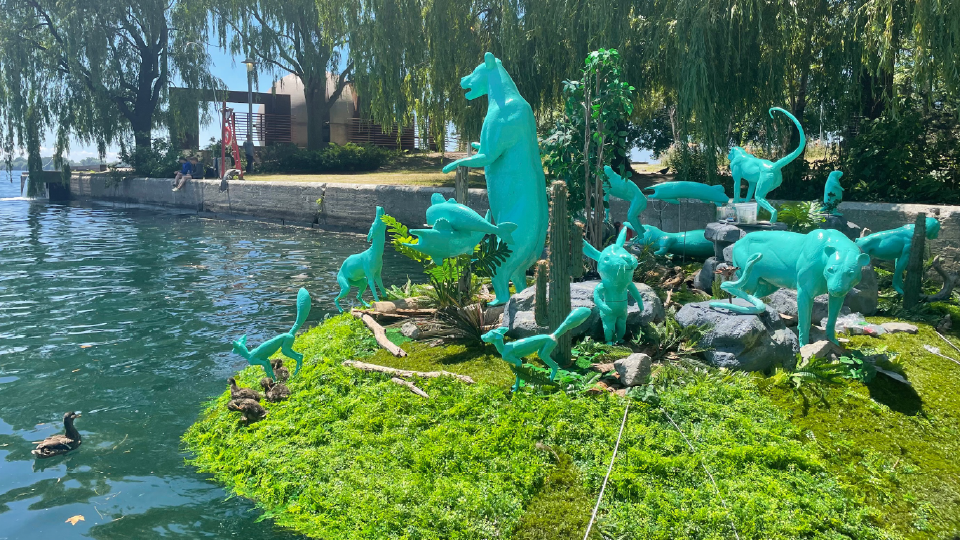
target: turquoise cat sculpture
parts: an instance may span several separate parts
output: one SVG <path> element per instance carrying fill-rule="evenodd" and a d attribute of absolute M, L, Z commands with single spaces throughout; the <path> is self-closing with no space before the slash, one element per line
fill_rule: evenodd
<path fill-rule="evenodd" d="M 360 253 L 349 256 L 342 264 L 338 272 L 337 280 L 341 289 L 335 300 L 336 307 L 342 313 L 343 309 L 340 305 L 339 300 L 347 295 L 352 287 L 358 287 L 357 299 L 366 307 L 371 306 L 362 297 L 363 292 L 370 286 L 374 301 L 378 301 L 377 286 L 379 286 L 381 292 L 385 292 L 381 276 L 386 225 L 382 220 L 384 213 L 383 207 L 377 206 L 376 211 L 376 216 L 370 228 L 367 239 L 371 244 L 368 249 Z"/>
<path fill-rule="evenodd" d="M 289 332 L 281 334 L 263 343 L 251 351 L 246 346 L 246 334 L 238 340 L 233 342 L 233 351 L 247 360 L 250 365 L 261 365 L 269 378 L 277 380 L 269 359 L 274 354 L 279 351 L 296 361 L 294 376 L 299 372 L 302 366 L 303 355 L 293 350 L 296 332 L 301 328 L 309 315 L 311 307 L 311 297 L 306 289 L 300 287 L 297 297 L 297 311 L 296 320 Z"/>
<path fill-rule="evenodd" d="M 844 189 L 839 181 L 843 174 L 841 171 L 832 171 L 828 176 L 824 190 L 824 205 L 821 209 L 822 213 L 829 211 L 833 215 L 842 215 L 837 208 L 842 201 L 842 196 Z"/>
<path fill-rule="evenodd" d="M 734 244 L 732 252 L 732 264 L 739 269 L 739 280 L 722 283 L 723 290 L 749 302 L 751 306 L 742 306 L 724 302 L 711 302 L 711 307 L 730 310 L 742 314 L 760 314 L 767 308 L 760 298 L 771 294 L 781 288 L 793 289 L 797 291 L 799 341 L 801 346 L 808 344 L 814 301 L 815 297 L 825 293 L 829 294 L 828 309 L 827 338 L 836 344 L 835 323 L 847 293 L 861 281 L 861 267 L 870 264 L 870 258 L 842 233 L 835 230 L 816 230 L 807 234 L 779 231 L 759 231 L 748 234 Z"/>
<path fill-rule="evenodd" d="M 615 243 L 608 246 L 601 252 L 587 242 L 583 242 L 583 254 L 595 261 L 602 282 L 594 288 L 593 299 L 599 311 L 605 340 L 609 345 L 621 342 L 625 334 L 628 305 L 628 295 L 636 301 L 641 312 L 643 308 L 642 298 L 633 280 L 633 274 L 638 264 L 636 257 L 623 248 L 628 228 L 624 227 L 621 230 Z"/>
<path fill-rule="evenodd" d="M 589 318 L 592 311 L 586 307 L 579 307 L 572 310 L 569 314 L 553 333 L 536 335 L 506 343 L 504 339 L 505 334 L 509 331 L 509 327 L 500 327 L 489 331 L 482 335 L 481 339 L 486 343 L 493 343 L 502 359 L 517 367 L 521 367 L 523 357 L 536 353 L 541 360 L 551 368 L 550 381 L 554 380 L 559 367 L 552 357 L 552 353 L 558 344 L 557 338 L 572 329 L 577 327 Z M 518 391 L 520 383 L 520 377 L 518 373 L 512 391 Z"/>
<path fill-rule="evenodd" d="M 714 244 L 705 238 L 703 229 L 672 233 L 665 232 L 652 225 L 646 225 L 640 241 L 642 245 L 656 248 L 655 255 L 661 256 L 669 254 L 702 258 L 706 258 L 714 255 Z"/>
<path fill-rule="evenodd" d="M 609 166 L 605 166 L 604 170 L 606 177 L 604 181 L 604 187 L 608 195 L 611 195 L 629 202 L 629 206 L 624 223 L 629 225 L 637 234 L 642 234 L 644 227 L 640 220 L 640 214 L 647 208 L 647 199 L 641 191 L 637 184 L 627 179 L 623 178 L 618 174 Z"/>
<path fill-rule="evenodd" d="M 488 211 L 486 220 L 467 206 L 457 203 L 455 199 L 444 200 L 442 194 L 436 193 L 432 195 L 432 204 L 426 212 L 427 223 L 432 229 L 415 229 L 408 231 L 419 239 L 415 244 L 407 243 L 403 244 L 431 257 L 436 264 L 442 264 L 443 259 L 464 254 L 473 254 L 475 248 L 486 234 L 496 234 L 504 243 L 514 243 L 512 234 L 517 228 L 516 224 L 507 222 L 494 225 L 489 221 L 491 213 Z"/>
<path fill-rule="evenodd" d="M 693 199 L 713 203 L 718 207 L 728 203 L 729 199 L 726 194 L 723 186 L 719 185 L 713 186 L 697 182 L 681 181 L 663 183 L 646 189 L 653 192 L 649 195 L 650 199 L 660 200 L 672 204 L 679 204 L 679 199 Z"/>
<path fill-rule="evenodd" d="M 780 112 L 787 116 L 795 125 L 799 131 L 800 139 L 798 147 L 791 153 L 775 162 L 758 158 L 750 154 L 743 147 L 733 147 L 728 154 L 730 168 L 734 183 L 734 202 L 739 204 L 742 182 L 744 178 L 748 183 L 748 191 L 745 201 L 755 198 L 759 206 L 771 213 L 770 223 L 777 223 L 777 211 L 766 199 L 769 193 L 782 184 L 782 168 L 802 154 L 806 140 L 802 127 L 797 119 L 789 112 L 779 107 L 769 108 L 769 114 L 772 119 L 774 110 Z"/>
<path fill-rule="evenodd" d="M 486 95 L 488 99 L 487 111 L 483 124 L 479 143 L 473 143 L 478 153 L 446 165 L 442 172 L 449 173 L 460 167 L 484 167 L 488 198 L 493 220 L 497 224 L 513 223 L 518 227 L 512 235 L 513 242 L 506 242 L 512 253 L 499 267 L 492 279 L 496 300 L 489 305 L 503 304 L 509 299 L 511 279 L 517 292 L 527 287 L 525 272 L 542 255 L 547 231 L 548 215 L 544 171 L 539 151 L 535 117 L 530 106 L 519 93 L 515 84 L 498 59 L 488 52 L 484 56 L 484 61 L 469 75 L 462 78 L 460 84 L 466 91 L 465 99 L 472 100 Z"/>
<path fill-rule="evenodd" d="M 908 264 L 915 224 L 909 224 L 895 229 L 877 232 L 863 237 L 856 240 L 856 245 L 867 255 L 883 260 L 895 260 L 895 266 L 893 278 L 893 287 L 899 294 L 903 295 L 903 276 Z M 932 217 L 927 217 L 925 223 L 925 235 L 927 239 L 935 239 L 939 236 L 940 225 L 939 221 Z"/>

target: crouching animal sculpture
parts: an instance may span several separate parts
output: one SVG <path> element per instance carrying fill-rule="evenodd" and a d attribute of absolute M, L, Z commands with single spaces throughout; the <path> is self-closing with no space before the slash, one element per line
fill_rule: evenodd
<path fill-rule="evenodd" d="M 748 234 L 734 244 L 732 252 L 732 265 L 739 268 L 739 279 L 720 285 L 725 291 L 749 302 L 752 306 L 741 306 L 723 302 L 712 302 L 710 307 L 725 309 L 744 314 L 760 314 L 767 308 L 760 298 L 771 294 L 780 288 L 796 289 L 797 293 L 799 342 L 801 346 L 808 344 L 814 297 L 829 292 L 828 309 L 827 338 L 836 343 L 835 324 L 847 293 L 861 281 L 861 267 L 870 264 L 870 257 L 860 251 L 856 244 L 837 230 L 817 230 L 807 234 L 779 231 L 761 231 Z"/>
<path fill-rule="evenodd" d="M 366 307 L 371 306 L 362 297 L 363 292 L 370 287 L 374 301 L 378 301 L 377 286 L 379 286 L 381 292 L 385 292 L 381 276 L 386 225 L 382 219 L 384 212 L 382 207 L 376 206 L 376 216 L 368 232 L 367 241 L 371 243 L 369 248 L 358 254 L 351 255 L 344 260 L 337 274 L 337 280 L 341 289 L 334 302 L 339 312 L 344 312 L 338 301 L 347 295 L 352 287 L 358 287 L 357 299 Z"/>
<path fill-rule="evenodd" d="M 293 346 L 296 333 L 302 326 L 309 315 L 311 304 L 311 297 L 306 289 L 300 287 L 297 297 L 297 315 L 296 320 L 290 331 L 279 335 L 263 343 L 251 351 L 246 346 L 246 334 L 238 340 L 233 342 L 233 351 L 247 360 L 250 365 L 261 365 L 269 377 L 275 380 L 276 376 L 269 358 L 279 350 L 284 354 L 296 361 L 296 368 L 294 372 L 294 377 L 302 368 L 303 355 L 293 350 Z"/>
<path fill-rule="evenodd" d="M 551 368 L 550 381 L 554 380 L 559 367 L 551 356 L 558 343 L 557 338 L 572 329 L 577 327 L 589 318 L 592 311 L 586 307 L 578 307 L 573 310 L 553 333 L 537 335 L 507 343 L 504 342 L 504 335 L 509 331 L 509 327 L 501 327 L 493 329 L 482 335 L 482 340 L 486 343 L 493 343 L 503 359 L 517 367 L 522 366 L 522 358 L 534 353 Z M 512 389 L 515 393 L 519 388 L 520 377 L 518 373 Z"/>
<path fill-rule="evenodd" d="M 645 246 L 652 246 L 656 248 L 655 255 L 662 256 L 667 254 L 682 255 L 701 258 L 711 257 L 714 253 L 713 243 L 705 238 L 703 229 L 672 233 L 665 232 L 652 225 L 646 225 L 640 241 Z"/>
<path fill-rule="evenodd" d="M 633 280 L 633 274 L 638 264 L 637 258 L 623 248 L 627 230 L 625 226 L 621 230 L 615 243 L 608 246 L 601 252 L 585 241 L 583 243 L 583 254 L 596 261 L 601 280 L 594 290 L 593 299 L 599 311 L 605 339 L 609 345 L 621 342 L 625 333 L 628 308 L 628 296 L 633 297 L 642 312 L 643 306 L 642 298 Z"/>
<path fill-rule="evenodd" d="M 604 170 L 606 178 L 603 182 L 606 190 L 608 194 L 627 201 L 630 203 L 624 223 L 629 225 L 634 231 L 641 235 L 644 230 L 644 226 L 640 220 L 640 214 L 647 208 L 647 199 L 641 191 L 637 184 L 620 176 L 609 166 L 605 166 Z"/>
<path fill-rule="evenodd" d="M 723 186 L 719 185 L 713 186 L 697 182 L 683 181 L 676 181 L 659 184 L 645 189 L 653 192 L 648 198 L 658 200 L 673 204 L 679 204 L 679 199 L 695 199 L 704 202 L 712 202 L 718 207 L 728 203 L 729 199 L 726 194 Z"/>
<path fill-rule="evenodd" d="M 444 200 L 442 194 L 436 193 L 432 195 L 432 204 L 426 213 L 427 223 L 432 229 L 415 229 L 408 231 L 419 239 L 416 244 L 406 243 L 402 244 L 430 256 L 436 264 L 440 265 L 447 258 L 465 254 L 473 254 L 475 248 L 486 234 L 494 234 L 508 244 L 513 243 L 512 233 L 517 229 L 516 224 L 507 222 L 494 225 L 489 222 L 490 214 L 488 210 L 486 220 L 467 206 L 457 203 L 455 199 Z"/>
<path fill-rule="evenodd" d="M 893 280 L 893 287 L 899 294 L 903 295 L 903 275 L 908 265 L 915 224 L 908 224 L 895 229 L 877 232 L 863 237 L 856 240 L 856 245 L 869 256 L 884 260 L 895 260 L 895 265 Z M 939 221 L 932 217 L 927 217 L 925 223 L 925 234 L 927 239 L 935 239 L 939 236 L 940 225 Z"/>

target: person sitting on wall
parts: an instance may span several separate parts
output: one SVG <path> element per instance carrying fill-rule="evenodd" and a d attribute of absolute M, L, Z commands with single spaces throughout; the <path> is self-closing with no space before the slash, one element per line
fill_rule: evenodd
<path fill-rule="evenodd" d="M 175 191 L 179 183 L 184 175 L 191 174 L 192 170 L 190 165 L 186 157 L 181 156 L 178 161 L 180 162 L 181 170 L 176 172 L 172 184 Z"/>
<path fill-rule="evenodd" d="M 198 160 L 196 156 L 191 156 L 188 163 L 184 165 L 186 173 L 180 176 L 179 181 L 172 191 L 178 191 L 183 188 L 187 181 L 195 177 L 199 179 L 203 179 L 203 173 L 202 169 L 198 163 Z"/>

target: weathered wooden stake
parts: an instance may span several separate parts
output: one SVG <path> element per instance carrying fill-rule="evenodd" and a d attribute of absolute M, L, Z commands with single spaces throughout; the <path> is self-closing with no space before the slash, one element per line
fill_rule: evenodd
<path fill-rule="evenodd" d="M 546 326 L 552 331 L 559 327 L 571 311 L 570 287 L 571 277 L 579 263 L 582 274 L 582 237 L 572 238 L 577 232 L 583 231 L 580 226 L 572 226 L 568 216 L 567 202 L 568 194 L 566 183 L 557 181 L 552 184 L 552 192 L 547 245 L 549 269 L 546 261 L 539 261 L 537 265 L 537 280 L 534 313 L 537 324 Z M 568 333 L 558 339 L 558 345 L 551 357 L 560 365 L 568 365 L 571 357 L 571 338 Z"/>
<path fill-rule="evenodd" d="M 926 213 L 922 212 L 917 214 L 911 245 L 904 284 L 903 306 L 907 309 L 915 307 L 920 302 L 923 272 L 926 231 Z"/>

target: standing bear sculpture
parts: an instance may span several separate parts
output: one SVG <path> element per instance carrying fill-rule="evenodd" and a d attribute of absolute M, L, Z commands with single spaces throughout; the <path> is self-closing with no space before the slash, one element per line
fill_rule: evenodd
<path fill-rule="evenodd" d="M 539 149 L 535 117 L 529 104 L 519 93 L 515 84 L 498 59 L 488 51 L 482 63 L 470 74 L 461 79 L 461 87 L 466 90 L 465 99 L 472 100 L 487 95 L 488 106 L 479 142 L 471 144 L 478 151 L 472 156 L 457 160 L 443 167 L 443 173 L 453 172 L 458 167 L 484 167 L 489 205 L 495 224 L 512 223 L 518 227 L 512 234 L 512 242 L 506 242 L 512 253 L 498 268 L 492 279 L 496 298 L 490 305 L 504 304 L 509 298 L 511 280 L 518 293 L 526 287 L 526 272 L 539 258 L 543 251 L 547 230 L 548 218 L 545 177 Z"/>
<path fill-rule="evenodd" d="M 362 297 L 363 292 L 370 286 L 374 301 L 378 301 L 377 286 L 379 286 L 381 292 L 385 292 L 381 276 L 386 226 L 382 219 L 384 212 L 382 207 L 376 206 L 376 216 L 368 232 L 367 241 L 371 243 L 369 248 L 358 254 L 351 255 L 344 260 L 337 274 L 337 280 L 341 290 L 335 299 L 335 304 L 339 312 L 344 312 L 338 301 L 347 295 L 352 287 L 358 287 L 357 299 L 366 307 L 371 306 Z"/>
<path fill-rule="evenodd" d="M 637 302 L 639 310 L 643 312 L 643 301 L 638 289 L 633 281 L 633 274 L 638 265 L 638 260 L 623 247 L 626 237 L 627 227 L 621 229 L 615 244 L 608 246 L 601 252 L 584 240 L 583 245 L 584 255 L 596 261 L 601 280 L 594 290 L 593 296 L 595 304 L 598 308 L 606 342 L 612 344 L 621 342 L 625 334 L 628 308 L 628 295 Z"/>

